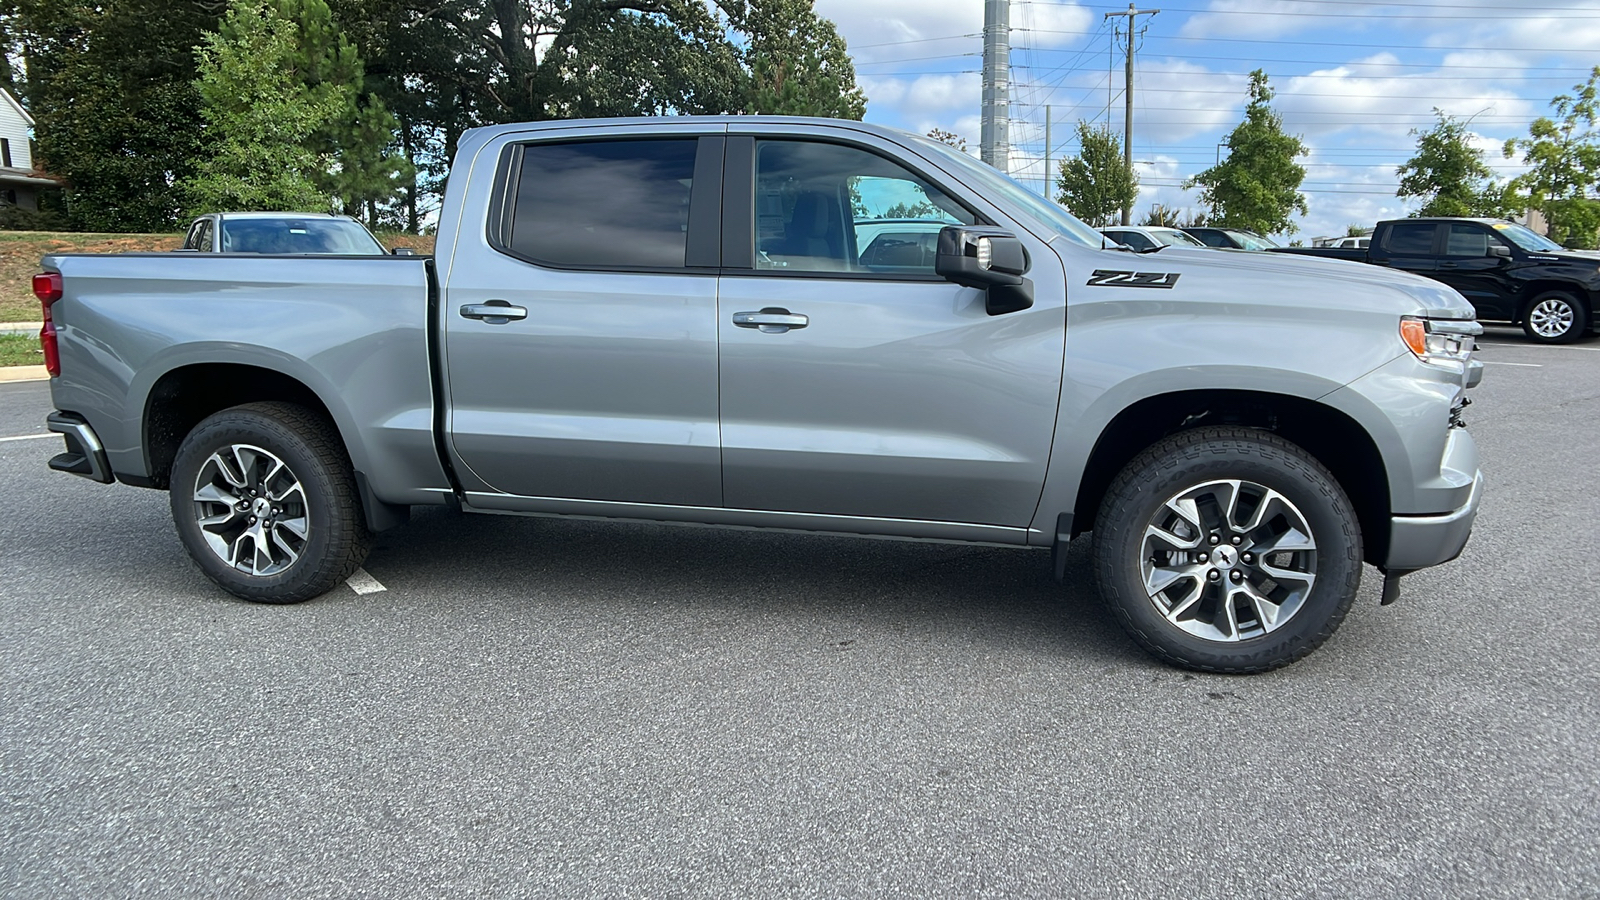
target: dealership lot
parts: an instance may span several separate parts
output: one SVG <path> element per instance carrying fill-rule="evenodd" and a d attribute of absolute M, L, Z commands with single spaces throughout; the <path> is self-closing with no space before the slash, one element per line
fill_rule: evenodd
<path fill-rule="evenodd" d="M 420 512 L 408 528 L 385 535 L 365 566 L 372 580 L 297 607 L 260 607 L 233 600 L 197 574 L 173 535 L 164 493 L 92 484 L 44 469 L 59 440 L 33 440 L 51 406 L 43 383 L 0 385 L 0 438 L 0 477 L 0 896 L 1018 896 L 1594 896 L 1600 893 L 1600 551 L 1600 339 L 1568 347 L 1530 346 L 1516 328 L 1492 327 L 1481 343 L 1488 373 L 1468 413 L 1490 482 L 1474 538 L 1462 560 L 1406 578 L 1398 605 L 1377 607 L 1378 577 L 1368 569 L 1362 599 L 1333 641 L 1298 665 L 1253 679 L 1187 675 L 1147 659 L 1095 604 L 1084 541 L 1074 547 L 1065 587 L 1052 582 L 1048 554 L 986 548 Z"/>

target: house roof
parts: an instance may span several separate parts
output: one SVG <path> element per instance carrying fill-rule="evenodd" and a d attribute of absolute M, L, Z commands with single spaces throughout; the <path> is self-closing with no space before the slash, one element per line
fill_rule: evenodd
<path fill-rule="evenodd" d="M 28 126 L 35 126 L 35 121 L 27 111 L 13 95 L 6 89 L 0 88 L 0 98 L 20 115 Z"/>

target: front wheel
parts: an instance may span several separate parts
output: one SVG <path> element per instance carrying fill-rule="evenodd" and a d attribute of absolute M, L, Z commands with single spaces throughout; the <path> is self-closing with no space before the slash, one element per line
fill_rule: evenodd
<path fill-rule="evenodd" d="M 1101 594 L 1128 634 L 1161 660 L 1183 667 L 1206 671 L 1243 674 L 1268 671 L 1302 659 L 1334 633 L 1355 599 L 1361 571 L 1362 545 L 1357 518 L 1348 497 L 1328 470 L 1301 448 L 1270 433 L 1250 428 L 1212 427 L 1183 432 L 1163 440 L 1134 459 L 1116 478 L 1101 504 L 1094 535 L 1094 563 Z"/>
<path fill-rule="evenodd" d="M 366 557 L 371 539 L 362 516 L 350 462 L 330 422 L 304 407 L 283 403 L 254 403 L 226 409 L 205 419 L 186 436 L 175 457 L 169 490 L 173 517 L 180 538 L 197 566 L 224 590 L 251 601 L 281 604 L 303 601 L 322 594 L 350 576 Z"/>
<path fill-rule="evenodd" d="M 1582 337 L 1587 331 L 1589 324 L 1588 308 L 1566 292 L 1553 291 L 1535 297 L 1529 306 L 1523 321 L 1524 331 L 1531 340 L 1541 343 L 1555 344 L 1572 342 Z"/>

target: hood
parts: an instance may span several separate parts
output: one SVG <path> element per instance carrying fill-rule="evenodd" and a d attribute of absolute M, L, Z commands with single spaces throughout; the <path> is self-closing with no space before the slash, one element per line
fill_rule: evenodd
<path fill-rule="evenodd" d="M 1143 254 L 1112 250 L 1094 251 L 1096 267 L 1172 273 L 1216 287 L 1224 286 L 1256 296 L 1268 295 L 1287 301 L 1333 307 L 1375 309 L 1435 318 L 1473 319 L 1476 315 L 1473 306 L 1453 288 L 1432 279 L 1361 262 L 1258 251 L 1170 247 Z"/>

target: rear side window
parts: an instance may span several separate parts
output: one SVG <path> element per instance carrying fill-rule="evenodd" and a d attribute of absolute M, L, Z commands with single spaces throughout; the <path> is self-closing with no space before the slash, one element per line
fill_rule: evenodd
<path fill-rule="evenodd" d="M 535 144 L 522 146 L 506 249 L 519 256 L 553 265 L 586 268 L 679 268 L 685 265 L 690 197 L 696 158 L 697 138 L 658 140 L 629 140 Z"/>
<path fill-rule="evenodd" d="M 1418 256 L 1432 256 L 1434 238 L 1436 227 L 1434 223 L 1401 223 L 1392 226 L 1384 244 L 1385 250 L 1395 255 Z"/>
<path fill-rule="evenodd" d="M 1233 248 L 1233 244 L 1222 233 L 1212 230 L 1206 230 L 1192 235 L 1208 246 L 1216 248 Z"/>

